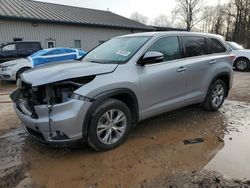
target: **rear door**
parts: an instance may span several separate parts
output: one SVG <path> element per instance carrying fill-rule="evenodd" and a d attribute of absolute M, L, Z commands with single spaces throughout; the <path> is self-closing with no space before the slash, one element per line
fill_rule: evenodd
<path fill-rule="evenodd" d="M 218 48 L 220 47 L 216 46 L 220 44 L 214 44 L 211 47 L 211 40 L 215 40 L 202 36 L 183 36 L 182 38 L 184 55 L 185 59 L 185 63 L 187 78 L 187 94 L 185 100 L 185 104 L 190 104 L 200 102 L 204 99 L 207 92 L 207 86 L 210 82 L 211 77 L 213 77 L 214 71 L 214 67 L 220 60 L 219 56 L 215 54 L 214 49 Z M 221 53 L 226 51 L 225 46 L 223 49 L 219 50 Z"/>
<path fill-rule="evenodd" d="M 147 52 L 151 51 L 155 51 L 160 52 L 164 54 L 164 61 L 159 63 L 144 65 L 146 66 L 138 66 L 138 72 L 140 80 L 141 94 L 141 100 L 140 102 L 142 111 L 141 114 L 143 118 L 149 117 L 151 116 L 183 105 L 185 93 L 186 85 L 185 79 L 186 81 L 185 69 L 183 69 L 181 60 L 181 51 L 179 39 L 177 36 L 170 36 L 161 38 L 154 42 Z"/>

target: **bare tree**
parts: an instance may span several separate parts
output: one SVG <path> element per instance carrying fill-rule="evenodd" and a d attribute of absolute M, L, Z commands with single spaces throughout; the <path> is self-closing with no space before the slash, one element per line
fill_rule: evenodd
<path fill-rule="evenodd" d="M 201 20 L 198 19 L 199 15 L 201 12 L 203 5 L 204 1 L 202 0 L 176 0 L 177 4 L 176 8 L 176 12 L 180 19 L 182 19 L 186 24 L 186 26 L 187 30 L 191 30 L 193 27 L 195 25 L 201 21 Z"/>
<path fill-rule="evenodd" d="M 160 15 L 154 19 L 153 24 L 155 26 L 166 27 L 170 27 L 171 25 L 171 24 L 167 16 L 162 14 Z"/>
<path fill-rule="evenodd" d="M 224 5 L 225 6 L 224 8 L 224 12 L 226 16 L 226 36 L 225 34 L 226 40 L 230 40 L 231 37 L 230 36 L 233 30 L 233 26 L 234 22 L 235 14 L 234 15 L 235 10 L 233 6 L 232 7 L 232 3 L 229 3 Z"/>
<path fill-rule="evenodd" d="M 212 33 L 219 34 L 223 35 L 224 33 L 225 27 L 224 27 L 225 25 L 224 24 L 226 19 L 225 16 L 224 6 L 218 5 L 217 5 L 215 10 L 214 13 L 214 17 L 213 24 Z"/>
<path fill-rule="evenodd" d="M 231 0 L 232 6 L 236 7 L 235 8 L 235 18 L 234 29 L 232 39 L 241 43 L 244 43 L 246 47 L 247 45 L 248 47 L 250 46 L 249 42 L 250 42 L 248 37 L 249 35 L 249 23 L 250 5 L 250 1 L 248 0 Z"/>
<path fill-rule="evenodd" d="M 137 12 L 135 12 L 131 14 L 130 18 L 135 21 L 139 22 L 143 24 L 147 24 L 148 20 L 148 17 L 145 16 Z"/>
<path fill-rule="evenodd" d="M 203 10 L 202 17 L 206 17 L 202 22 L 201 25 L 202 29 L 200 29 L 200 31 L 209 32 L 220 34 L 225 36 L 226 40 L 232 40 L 244 45 L 246 47 L 250 48 L 250 0 L 230 0 L 230 2 L 222 5 L 219 4 L 216 6 L 207 7 Z M 206 15 L 211 15 L 207 17 L 204 15 Z"/>
<path fill-rule="evenodd" d="M 213 25 L 214 15 L 215 7 L 213 6 L 208 6 L 204 7 L 201 17 L 204 19 L 201 22 L 200 27 L 200 31 L 205 32 L 212 32 Z"/>
<path fill-rule="evenodd" d="M 177 16 L 178 14 L 176 10 L 176 8 L 172 10 L 171 13 L 171 27 L 174 27 L 175 23 L 176 19 L 177 21 Z"/>

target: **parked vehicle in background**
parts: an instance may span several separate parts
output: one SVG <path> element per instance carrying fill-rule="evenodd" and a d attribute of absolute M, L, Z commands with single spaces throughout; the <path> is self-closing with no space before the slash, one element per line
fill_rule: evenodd
<path fill-rule="evenodd" d="M 22 122 L 27 133 L 39 141 L 47 143 L 65 143 L 79 140 L 83 140 L 96 150 L 111 150 L 125 141 L 133 125 L 142 120 L 165 112 L 193 104 L 201 104 L 207 111 L 216 111 L 221 107 L 231 88 L 233 79 L 232 65 L 235 57 L 231 53 L 224 40 L 220 36 L 209 34 L 186 32 L 149 32 L 128 35 L 111 39 L 88 53 L 83 59 L 83 63 L 62 63 L 37 67 L 22 74 L 20 85 L 11 95 L 16 113 Z"/>
<path fill-rule="evenodd" d="M 46 49 L 39 51 L 36 53 L 28 57 L 33 67 L 39 66 L 45 64 L 54 62 L 72 60 L 78 60 L 85 56 L 86 54 L 86 52 L 82 50 L 69 48 L 49 48 L 51 49 Z"/>
<path fill-rule="evenodd" d="M 21 42 L 17 42 L 5 43 L 0 46 L 0 63 L 1 63 L 12 60 L 30 56 L 32 54 L 42 49 L 41 44 L 40 42 L 32 41 L 23 41 Z"/>
<path fill-rule="evenodd" d="M 233 66 L 234 66 L 237 71 L 246 71 L 250 70 L 250 50 L 248 49 L 244 49 L 243 46 L 240 45 L 235 42 L 227 41 L 227 45 L 229 46 L 232 51 L 232 53 L 236 55 L 236 58 Z"/>
<path fill-rule="evenodd" d="M 33 54 L 27 58 L 24 58 L 6 62 L 1 64 L 0 67 L 0 77 L 2 80 L 9 81 L 16 81 L 18 77 L 19 78 L 22 73 L 28 70 L 33 67 L 40 66 L 48 63 L 52 63 L 60 61 L 60 62 L 65 61 L 81 59 L 86 53 L 85 51 L 76 49 L 66 48 L 49 48 L 51 49 L 47 49 L 41 50 Z"/>

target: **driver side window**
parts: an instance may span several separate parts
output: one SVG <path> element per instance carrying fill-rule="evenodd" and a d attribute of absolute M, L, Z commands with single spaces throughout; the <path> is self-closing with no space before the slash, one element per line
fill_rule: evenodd
<path fill-rule="evenodd" d="M 177 59 L 180 59 L 181 57 L 180 45 L 179 42 L 178 37 L 176 37 L 172 36 L 174 37 L 165 37 L 158 40 L 147 50 L 147 52 L 151 51 L 155 51 L 160 52 L 164 55 L 164 60 L 162 61 L 169 61 Z"/>

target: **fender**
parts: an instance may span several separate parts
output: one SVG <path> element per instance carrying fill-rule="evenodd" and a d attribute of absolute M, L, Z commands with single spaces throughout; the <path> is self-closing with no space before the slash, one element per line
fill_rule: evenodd
<path fill-rule="evenodd" d="M 83 133 L 82 131 L 83 136 L 82 136 L 84 141 L 88 140 L 87 139 L 88 130 L 89 124 L 91 120 L 92 116 L 98 105 L 105 101 L 106 99 L 111 98 L 120 94 L 126 94 L 130 96 L 133 101 L 134 106 L 133 104 L 134 110 L 133 108 L 132 114 L 134 121 L 133 123 L 135 123 L 138 121 L 139 117 L 139 111 L 138 102 L 137 98 L 135 94 L 131 89 L 125 88 L 120 88 L 118 89 L 110 90 L 103 93 L 99 94 L 94 97 L 93 96 L 94 101 L 88 110 L 84 119 L 83 126 Z M 136 113 L 133 113 L 134 112 Z"/>
<path fill-rule="evenodd" d="M 18 79 L 18 75 L 21 71 L 25 70 L 26 71 L 32 68 L 30 67 L 26 66 L 21 68 L 16 72 L 16 81 Z"/>
<path fill-rule="evenodd" d="M 227 97 L 228 95 L 230 87 L 231 77 L 231 76 L 229 72 L 223 72 L 216 74 L 211 81 L 208 87 L 207 88 L 207 94 L 209 89 L 209 88 L 212 83 L 216 81 L 219 77 L 224 76 L 228 76 L 229 78 L 228 82 L 228 86 Z"/>
<path fill-rule="evenodd" d="M 247 59 L 249 62 L 250 60 L 248 57 L 244 56 L 240 56 L 238 57 L 234 60 L 233 67 L 235 67 L 236 61 L 241 58 L 243 59 Z"/>

